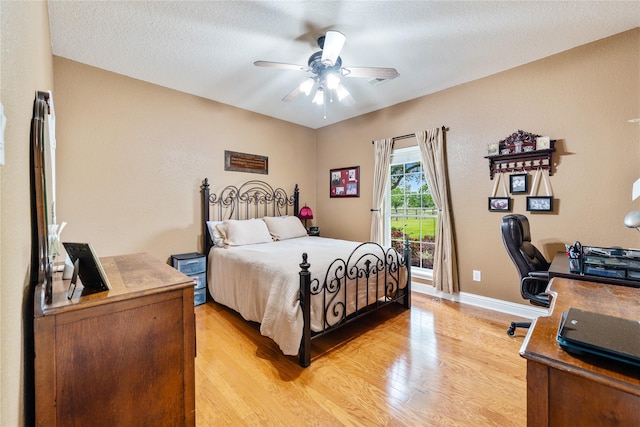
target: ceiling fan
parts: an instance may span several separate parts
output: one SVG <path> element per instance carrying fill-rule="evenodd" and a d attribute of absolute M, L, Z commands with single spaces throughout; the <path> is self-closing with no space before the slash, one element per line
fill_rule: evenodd
<path fill-rule="evenodd" d="M 343 67 L 340 54 L 347 37 L 339 31 L 329 30 L 325 35 L 318 38 L 317 43 L 321 50 L 314 53 L 309 57 L 307 66 L 267 61 L 255 61 L 254 65 L 264 67 L 276 68 L 297 71 L 309 72 L 314 74 L 305 80 L 284 97 L 281 100 L 288 103 L 303 93 L 308 96 L 315 87 L 313 102 L 319 105 L 325 104 L 325 97 L 332 103 L 334 92 L 340 102 L 352 105 L 355 101 L 341 82 L 340 77 L 357 77 L 381 80 L 388 80 L 400 76 L 395 68 L 363 67 Z"/>

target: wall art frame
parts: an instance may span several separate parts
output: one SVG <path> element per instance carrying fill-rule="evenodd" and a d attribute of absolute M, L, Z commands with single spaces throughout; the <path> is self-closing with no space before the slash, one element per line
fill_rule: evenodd
<path fill-rule="evenodd" d="M 359 197 L 360 195 L 359 179 L 360 173 L 360 166 L 354 166 L 352 167 L 338 168 L 330 170 L 330 198 L 339 197 Z"/>
<path fill-rule="evenodd" d="M 512 207 L 512 199 L 509 197 L 488 197 L 488 210 L 494 212 L 510 212 Z"/>
<path fill-rule="evenodd" d="M 526 207 L 527 211 L 534 212 L 553 212 L 553 196 L 528 196 L 526 202 Z"/>
<path fill-rule="evenodd" d="M 510 182 L 510 190 L 511 194 L 522 194 L 528 192 L 528 175 L 526 172 L 521 174 L 512 174 L 509 176 Z"/>
<path fill-rule="evenodd" d="M 266 156 L 243 153 L 226 150 L 224 152 L 224 170 L 228 171 L 245 172 L 249 173 L 268 174 L 268 157 Z"/>

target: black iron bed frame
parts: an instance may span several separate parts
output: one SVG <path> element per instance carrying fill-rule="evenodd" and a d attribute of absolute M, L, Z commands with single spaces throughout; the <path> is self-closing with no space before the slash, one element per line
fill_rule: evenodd
<path fill-rule="evenodd" d="M 311 340 L 327 333 L 391 303 L 399 303 L 408 309 L 411 304 L 411 255 L 408 243 L 404 244 L 404 254 L 400 254 L 393 248 L 385 248 L 373 242 L 366 242 L 359 245 L 345 260 L 338 258 L 332 262 L 324 277 L 311 277 L 307 253 L 303 253 L 299 271 L 300 283 L 300 302 L 304 322 L 303 333 L 299 353 L 299 364 L 303 367 L 308 367 L 311 362 Z M 213 244 L 206 222 L 211 220 L 259 218 L 265 216 L 298 215 L 299 207 L 299 191 L 297 183 L 291 197 L 281 188 L 274 189 L 270 184 L 259 180 L 248 181 L 238 186 L 230 185 L 225 187 L 217 194 L 210 193 L 209 182 L 205 177 L 201 187 L 203 215 L 203 248 L 207 256 Z M 323 331 L 311 331 L 311 295 L 321 295 L 323 306 Z M 369 289 L 366 290 L 365 304 L 359 308 L 359 291 L 361 286 L 375 286 L 375 298 L 369 301 Z M 354 294 L 350 301 L 355 301 L 355 310 L 347 315 L 347 292 Z M 379 289 L 384 289 L 384 295 L 379 294 Z M 406 267 L 406 276 L 401 272 Z M 340 292 L 344 286 L 346 292 Z M 216 208 L 212 215 L 212 207 Z M 406 284 L 402 285 L 406 277 Z"/>

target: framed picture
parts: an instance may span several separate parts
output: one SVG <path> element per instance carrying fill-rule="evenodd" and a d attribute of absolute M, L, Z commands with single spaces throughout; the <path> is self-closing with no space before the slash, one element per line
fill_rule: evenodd
<path fill-rule="evenodd" d="M 527 196 L 526 207 L 527 211 L 534 212 L 549 212 L 553 211 L 553 197 L 549 196 Z"/>
<path fill-rule="evenodd" d="M 546 136 L 544 137 L 537 137 L 536 140 L 536 150 L 545 150 L 550 149 L 551 142 L 550 141 L 550 137 Z"/>
<path fill-rule="evenodd" d="M 528 174 L 524 173 L 525 174 L 514 174 L 510 175 L 510 193 L 515 194 L 528 193 Z"/>
<path fill-rule="evenodd" d="M 335 169 L 330 169 L 330 197 L 359 197 L 359 183 L 360 167 L 358 166 Z"/>
<path fill-rule="evenodd" d="M 489 211 L 507 212 L 511 211 L 511 197 L 488 197 L 488 207 Z"/>

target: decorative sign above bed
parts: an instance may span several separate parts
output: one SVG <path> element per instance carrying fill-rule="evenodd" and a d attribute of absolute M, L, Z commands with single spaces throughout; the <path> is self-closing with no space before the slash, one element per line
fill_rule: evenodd
<path fill-rule="evenodd" d="M 264 156 L 248 154 L 225 150 L 225 171 L 234 171 L 264 174 L 268 174 L 268 157 Z"/>

